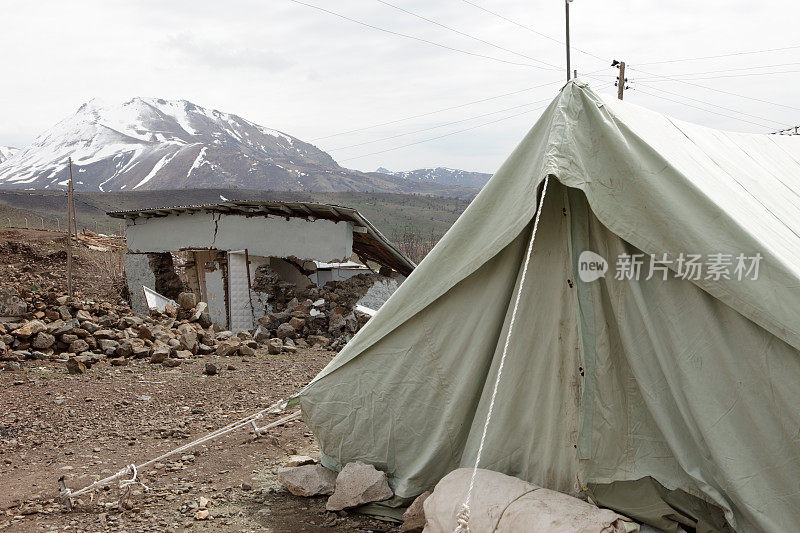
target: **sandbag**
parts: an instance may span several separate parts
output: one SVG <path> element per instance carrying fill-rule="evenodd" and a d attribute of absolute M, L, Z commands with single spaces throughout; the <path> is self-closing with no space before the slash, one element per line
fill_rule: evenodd
<path fill-rule="evenodd" d="M 517 478 L 488 470 L 478 469 L 470 505 L 470 531 L 474 533 L 483 532 L 514 533 L 522 531 L 534 533 L 623 533 L 638 529 L 631 520 L 610 510 L 602 509 L 572 496 L 542 488 Z M 453 533 L 457 524 L 457 515 L 465 499 L 472 473 L 472 468 L 462 468 L 453 471 L 442 479 L 436 486 L 432 495 L 425 500 L 424 507 L 426 522 L 425 533 Z"/>

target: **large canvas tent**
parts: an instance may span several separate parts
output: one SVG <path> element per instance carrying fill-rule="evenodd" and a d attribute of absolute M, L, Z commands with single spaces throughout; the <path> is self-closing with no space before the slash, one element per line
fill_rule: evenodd
<path fill-rule="evenodd" d="M 522 296 L 480 465 L 559 491 L 588 494 L 599 503 L 666 529 L 681 522 L 701 530 L 791 531 L 800 520 L 800 138 L 724 132 L 681 122 L 628 103 L 603 101 L 582 82 L 569 82 L 452 228 L 385 305 L 298 397 L 305 418 L 319 440 L 325 464 L 335 469 L 352 460 L 365 460 L 388 472 L 398 502 L 421 493 L 458 466 L 473 466 L 517 290 Z M 676 262 L 682 254 L 760 257 L 758 275 L 691 278 Z M 582 281 L 578 271 L 580 253 L 589 250 L 608 260 L 609 272 L 595 281 Z M 549 181 L 525 286 L 518 286 L 544 178 Z M 618 279 L 614 272 L 618 258 L 645 254 L 641 277 Z M 651 254 L 673 260 L 666 275 L 647 276 Z"/>

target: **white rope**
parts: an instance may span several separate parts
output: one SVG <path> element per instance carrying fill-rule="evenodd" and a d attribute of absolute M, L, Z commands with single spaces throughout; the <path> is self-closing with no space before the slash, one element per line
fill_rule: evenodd
<path fill-rule="evenodd" d="M 133 484 L 140 484 L 146 491 L 150 488 L 138 481 L 137 482 L 138 471 L 164 459 L 187 450 L 196 446 L 224 435 L 251 423 L 255 420 L 262 418 L 264 414 L 281 412 L 286 408 L 287 400 L 281 400 L 265 408 L 244 418 L 229 424 L 189 443 L 181 446 L 139 465 L 132 464 L 127 466 L 112 476 L 96 481 L 88 486 L 74 492 L 65 487 L 62 491 L 62 496 L 66 499 L 76 497 L 93 490 L 98 487 L 106 485 L 126 475 L 132 475 L 131 479 L 120 482 L 120 489 L 129 488 Z"/>
<path fill-rule="evenodd" d="M 478 468 L 494 406 L 514 325 L 529 264 L 545 198 L 549 177 L 548 175 L 544 181 L 542 192 L 533 227 L 520 282 L 512 312 L 508 330 L 487 414 L 467 494 L 464 502 L 458 512 L 455 533 L 469 533 L 470 503 Z"/>

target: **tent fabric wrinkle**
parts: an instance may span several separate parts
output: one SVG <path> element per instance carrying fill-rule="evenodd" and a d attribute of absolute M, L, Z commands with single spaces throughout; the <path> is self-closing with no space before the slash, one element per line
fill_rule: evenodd
<path fill-rule="evenodd" d="M 388 505 L 402 505 L 459 467 L 474 467 L 507 336 L 510 343 L 479 465 L 555 491 L 590 495 L 606 506 L 655 526 L 674 530 L 679 523 L 704 531 L 791 531 L 800 523 L 800 404 L 800 182 L 800 138 L 724 132 L 678 121 L 626 102 L 601 100 L 584 82 L 568 83 L 450 230 L 371 320 L 297 397 L 305 420 L 318 438 L 326 465 L 337 468 L 357 459 L 386 471 L 396 497 Z M 682 254 L 760 257 L 757 277 L 685 277 L 675 259 Z M 536 210 L 537 191 L 547 176 L 550 180 L 525 284 L 520 281 Z M 580 257 L 585 250 L 601 256 L 608 272 L 593 281 L 582 281 Z M 619 257 L 641 256 L 641 276 L 629 279 L 615 271 Z M 647 275 L 654 264 L 651 255 L 672 259 L 658 275 Z M 509 332 L 516 294 L 520 295 L 517 325 Z"/>

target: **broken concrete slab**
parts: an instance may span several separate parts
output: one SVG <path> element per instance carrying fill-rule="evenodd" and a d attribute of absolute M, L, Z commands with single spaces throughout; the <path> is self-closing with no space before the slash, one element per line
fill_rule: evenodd
<path fill-rule="evenodd" d="M 278 476 L 279 482 L 285 486 L 289 492 L 295 495 L 307 497 L 319 495 L 328 495 L 333 494 L 336 486 L 337 476 L 336 472 L 316 464 L 284 468 L 279 471 Z"/>
<path fill-rule="evenodd" d="M 333 494 L 326 503 L 326 509 L 330 511 L 338 511 L 358 507 L 365 504 L 390 499 L 394 494 L 388 484 L 388 479 L 386 473 L 378 470 L 372 465 L 358 461 L 346 464 L 336 479 L 336 487 Z"/>

